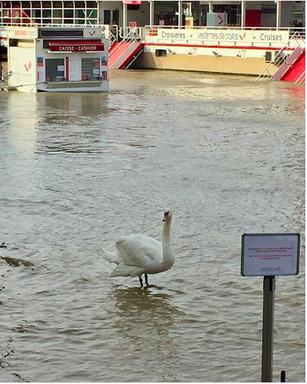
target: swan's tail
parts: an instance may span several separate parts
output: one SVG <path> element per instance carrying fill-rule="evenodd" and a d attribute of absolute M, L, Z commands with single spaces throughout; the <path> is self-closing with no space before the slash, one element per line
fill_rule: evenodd
<path fill-rule="evenodd" d="M 114 263 L 118 265 L 120 262 L 120 261 L 116 253 L 115 252 L 111 252 L 104 249 L 100 247 L 102 251 L 104 259 L 111 263 Z"/>

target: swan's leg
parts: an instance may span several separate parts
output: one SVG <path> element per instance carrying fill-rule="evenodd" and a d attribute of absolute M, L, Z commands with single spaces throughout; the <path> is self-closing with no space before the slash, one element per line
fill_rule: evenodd
<path fill-rule="evenodd" d="M 139 275 L 139 281 L 142 289 L 143 285 L 143 281 L 141 275 Z"/>
<path fill-rule="evenodd" d="M 148 285 L 149 285 L 148 282 L 148 277 L 147 273 L 144 274 L 145 278 L 145 284 Z"/>

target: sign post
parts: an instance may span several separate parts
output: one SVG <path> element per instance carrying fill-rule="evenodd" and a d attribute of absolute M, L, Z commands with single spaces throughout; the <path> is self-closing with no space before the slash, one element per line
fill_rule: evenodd
<path fill-rule="evenodd" d="M 274 304 L 275 282 L 275 276 L 265 276 L 263 282 L 263 318 L 262 341 L 262 359 L 261 382 L 272 382 L 273 355 L 273 344 Z"/>
<path fill-rule="evenodd" d="M 299 272 L 299 258 L 300 234 L 242 234 L 241 264 L 241 276 L 263 276 L 263 317 L 262 340 L 262 355 L 261 382 L 272 382 L 273 362 L 273 340 L 274 318 L 274 304 L 275 282 L 275 276 L 280 276 L 297 275 Z"/>

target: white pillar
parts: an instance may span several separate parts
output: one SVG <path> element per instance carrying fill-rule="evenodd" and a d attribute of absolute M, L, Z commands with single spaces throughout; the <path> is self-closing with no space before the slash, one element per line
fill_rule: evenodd
<path fill-rule="evenodd" d="M 182 1 L 178 1 L 178 27 L 181 27 L 182 25 Z"/>
<path fill-rule="evenodd" d="M 150 12 L 150 26 L 154 25 L 154 2 L 153 0 L 149 0 Z"/>
<path fill-rule="evenodd" d="M 76 23 L 75 16 L 76 16 L 75 1 L 73 0 L 73 24 L 75 27 Z"/>
<path fill-rule="evenodd" d="M 127 4 L 123 3 L 123 36 L 127 35 L 126 34 L 127 20 Z"/>
<path fill-rule="evenodd" d="M 30 1 L 30 15 L 31 25 L 33 22 L 33 10 L 32 1 Z M 52 25 L 53 23 L 53 10 L 52 12 Z M 53 5 L 53 2 L 52 3 Z"/>
<path fill-rule="evenodd" d="M 246 20 L 246 1 L 242 0 L 241 5 L 241 29 L 244 29 L 245 28 Z"/>
<path fill-rule="evenodd" d="M 61 5 L 62 3 L 62 20 L 61 18 L 62 26 L 63 26 L 65 25 L 64 14 L 65 5 L 64 7 L 64 1 L 62 0 Z M 87 24 L 87 20 L 85 19 L 85 25 Z M 86 10 L 85 12 L 85 17 L 86 19 Z M 86 5 L 86 2 L 85 3 Z"/>
<path fill-rule="evenodd" d="M 213 1 L 209 1 L 209 13 L 213 13 Z"/>
<path fill-rule="evenodd" d="M 280 26 L 281 16 L 280 7 L 281 9 L 281 2 L 278 0 L 276 2 L 276 30 L 278 30 Z"/>

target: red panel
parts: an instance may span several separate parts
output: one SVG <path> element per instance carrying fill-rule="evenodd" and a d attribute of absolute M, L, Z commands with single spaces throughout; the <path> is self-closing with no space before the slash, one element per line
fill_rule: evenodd
<path fill-rule="evenodd" d="M 99 40 L 49 40 L 48 43 L 50 51 L 60 51 L 64 52 L 67 51 L 74 52 L 97 51 L 104 51 L 104 44 Z"/>
<path fill-rule="evenodd" d="M 297 60 L 289 69 L 286 73 L 282 78 L 281 80 L 287 81 L 294 82 L 302 75 L 305 70 L 305 50 L 300 57 Z"/>
<path fill-rule="evenodd" d="M 248 10 L 247 8 L 246 13 L 245 26 L 248 27 L 260 27 L 261 25 L 261 10 Z"/>

